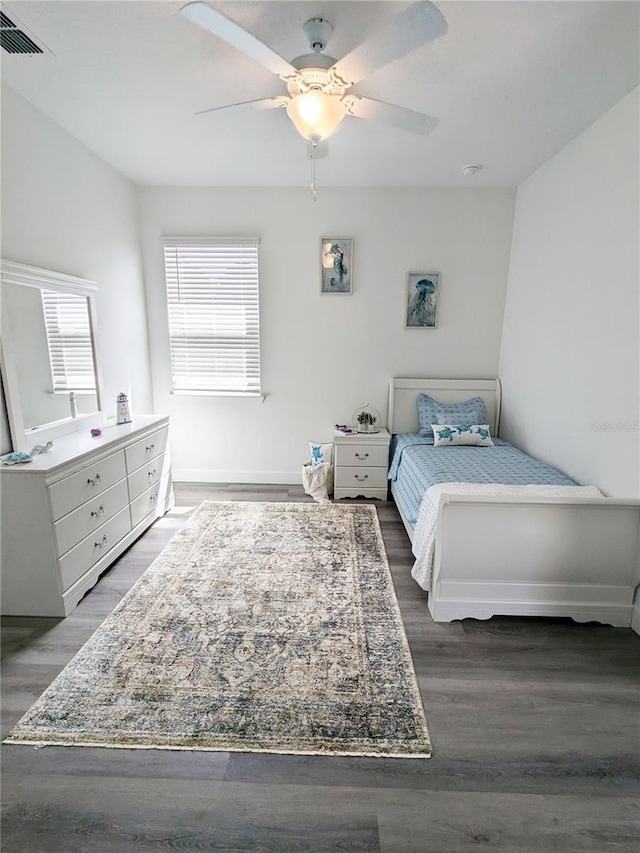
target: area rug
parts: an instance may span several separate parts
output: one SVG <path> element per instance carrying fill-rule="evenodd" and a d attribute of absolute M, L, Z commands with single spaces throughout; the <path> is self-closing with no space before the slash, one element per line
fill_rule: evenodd
<path fill-rule="evenodd" d="M 204 502 L 68 665 L 10 733 L 5 743 L 371 756 L 430 757 L 431 749 L 421 698 L 389 570 L 375 507 L 362 504 Z"/>

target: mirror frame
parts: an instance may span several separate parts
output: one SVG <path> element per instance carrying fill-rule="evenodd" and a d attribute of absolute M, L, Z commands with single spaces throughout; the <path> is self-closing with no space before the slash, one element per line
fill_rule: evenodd
<path fill-rule="evenodd" d="M 34 446 L 82 430 L 103 425 L 105 416 L 102 410 L 103 390 L 96 338 L 97 320 L 95 299 L 98 289 L 98 284 L 92 281 L 3 259 L 0 264 L 2 283 L 77 294 L 87 298 L 90 330 L 93 348 L 94 371 L 96 380 L 97 412 L 60 419 L 34 428 L 26 428 L 24 423 L 18 379 L 13 353 L 10 328 L 3 301 L 2 314 L 2 337 L 0 341 L 0 362 L 4 383 L 5 398 L 12 442 L 14 451 L 30 450 Z"/>

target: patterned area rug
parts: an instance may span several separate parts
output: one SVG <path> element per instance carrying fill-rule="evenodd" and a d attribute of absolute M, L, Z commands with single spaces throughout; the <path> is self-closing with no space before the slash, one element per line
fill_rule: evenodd
<path fill-rule="evenodd" d="M 79 652 L 10 733 L 7 743 L 372 756 L 429 757 L 431 750 L 421 699 L 392 583 L 375 508 L 369 505 L 204 502 Z"/>

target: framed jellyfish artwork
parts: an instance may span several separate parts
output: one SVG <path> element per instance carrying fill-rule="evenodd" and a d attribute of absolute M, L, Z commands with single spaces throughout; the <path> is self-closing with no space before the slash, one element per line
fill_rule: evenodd
<path fill-rule="evenodd" d="M 440 274 L 432 272 L 412 272 L 408 274 L 407 283 L 406 328 L 434 328 L 436 324 L 437 307 L 440 285 Z"/>

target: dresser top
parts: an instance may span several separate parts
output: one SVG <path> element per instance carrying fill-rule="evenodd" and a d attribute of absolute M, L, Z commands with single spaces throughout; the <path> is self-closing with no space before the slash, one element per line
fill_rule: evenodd
<path fill-rule="evenodd" d="M 0 471 L 3 475 L 52 473 L 57 469 L 72 463 L 77 463 L 98 453 L 103 457 L 149 432 L 164 427 L 169 421 L 169 416 L 142 415 L 134 418 L 131 423 L 119 425 L 114 424 L 101 426 L 102 434 L 96 437 L 91 436 L 89 429 L 64 436 L 54 440 L 52 449 L 45 453 L 34 456 L 31 462 L 11 465 L 0 465 Z"/>

